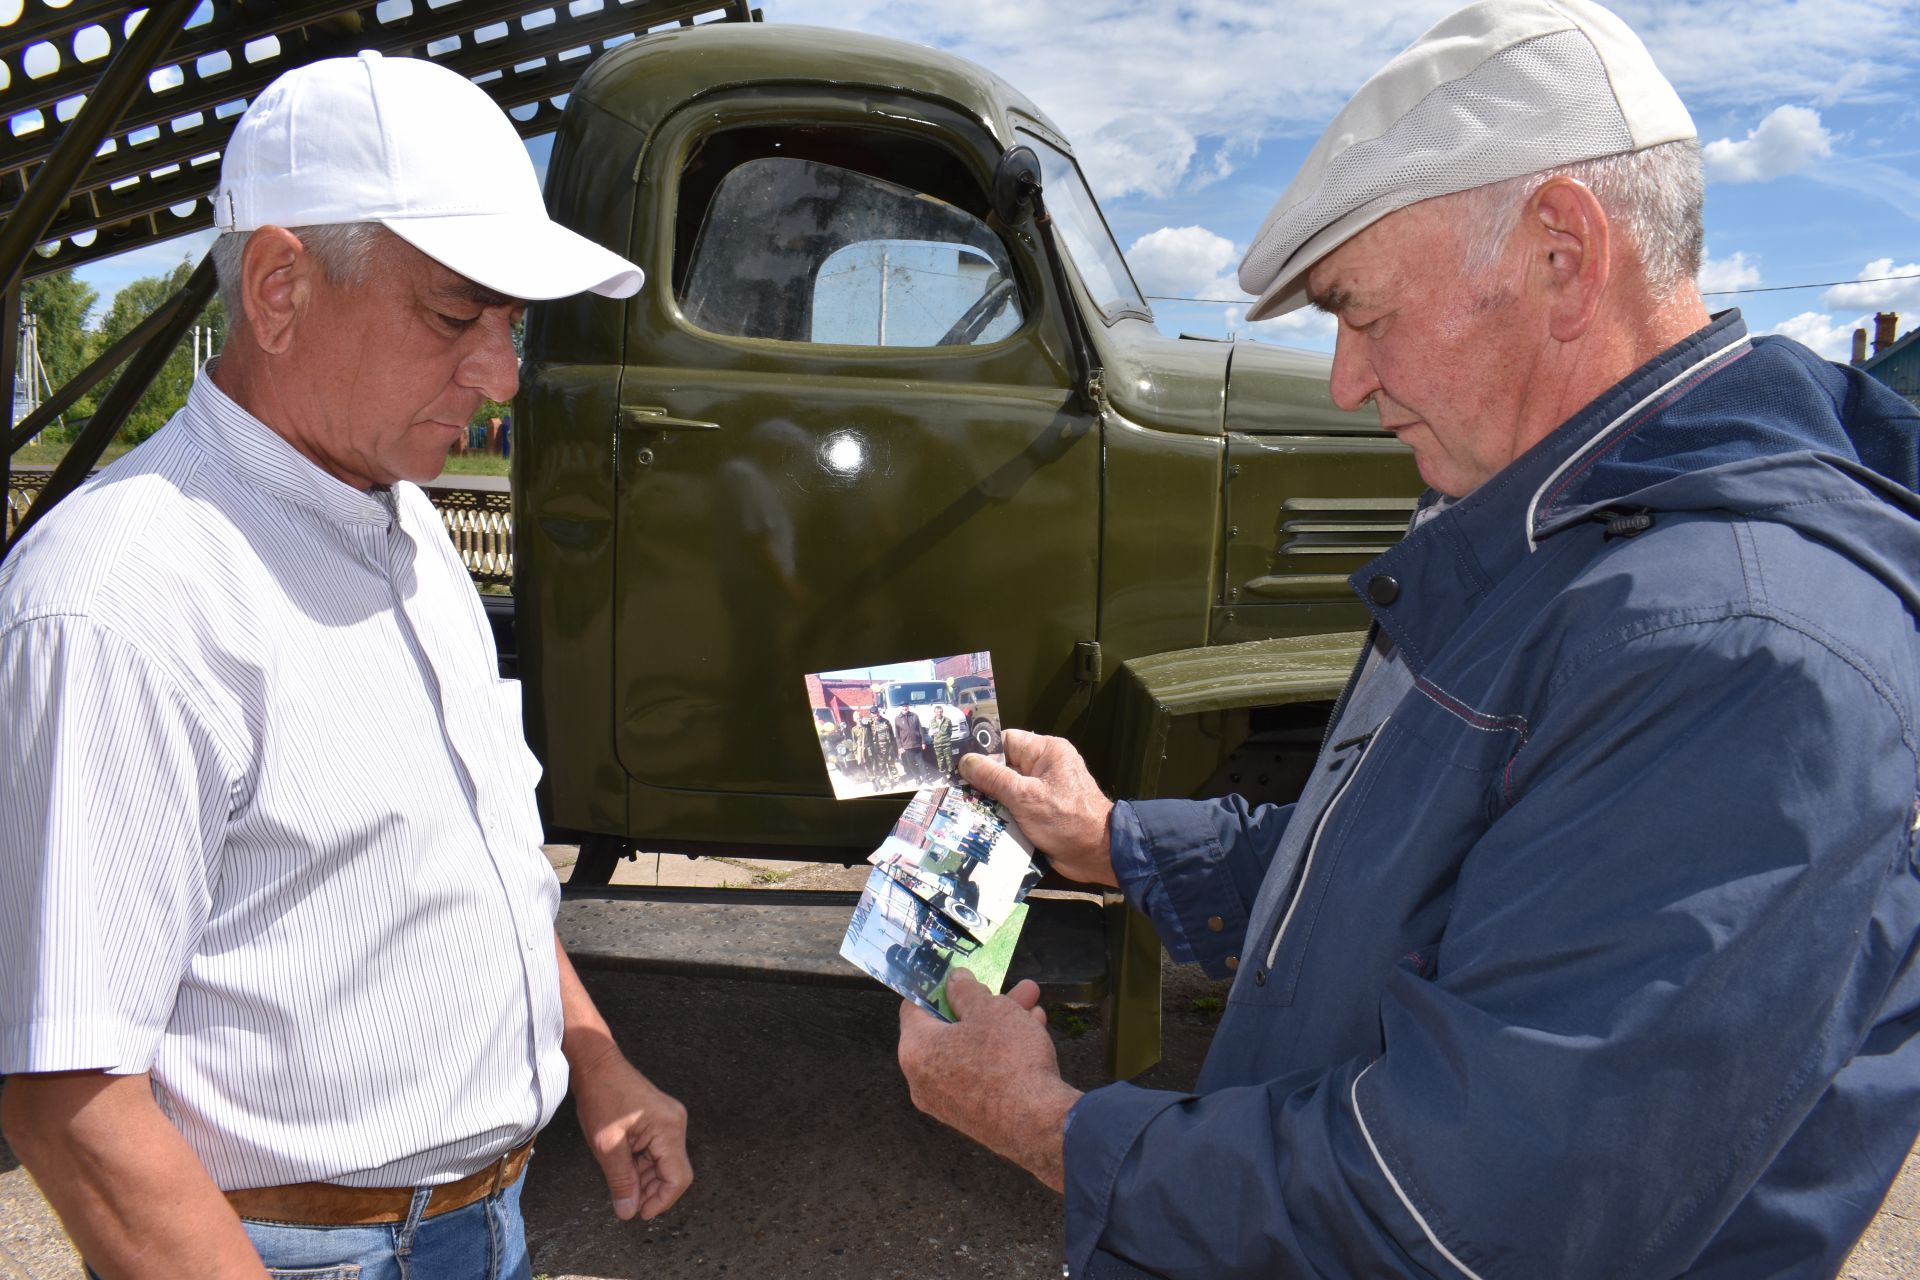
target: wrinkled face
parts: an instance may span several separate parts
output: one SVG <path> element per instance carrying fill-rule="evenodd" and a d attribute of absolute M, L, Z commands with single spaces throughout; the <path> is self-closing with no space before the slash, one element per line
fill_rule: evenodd
<path fill-rule="evenodd" d="M 382 236 L 362 284 L 344 287 L 318 281 L 297 341 L 307 389 L 302 415 L 318 415 L 297 443 L 331 474 L 360 488 L 431 479 L 443 470 L 448 450 L 486 399 L 510 400 L 517 386 L 517 361 L 510 333 L 525 304 L 465 279 L 394 236 Z"/>
<path fill-rule="evenodd" d="M 1449 202 L 1443 198 L 1414 205 L 1381 219 L 1321 259 L 1307 274 L 1309 297 L 1339 321 L 1330 390 L 1335 403 L 1350 409 L 1372 402 L 1384 427 L 1413 450 L 1423 481 L 1443 494 L 1463 497 L 1513 461 L 1530 444 L 1523 421 L 1528 376 L 1539 327 L 1530 322 L 1523 265 L 1511 251 L 1486 277 L 1462 278 L 1460 236 L 1447 217 Z"/>

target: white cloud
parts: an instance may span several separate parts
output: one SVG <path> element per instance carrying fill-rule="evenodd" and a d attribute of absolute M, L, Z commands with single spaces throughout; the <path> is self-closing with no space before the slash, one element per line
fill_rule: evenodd
<path fill-rule="evenodd" d="M 1363 30 L 1356 30 L 1351 4 L 1329 0 L 1251 7 L 1238 0 L 1190 0 L 1176 8 L 1138 0 L 1095 0 L 1073 6 L 1018 0 L 978 0 L 959 6 L 948 0 L 765 0 L 768 20 L 845 27 L 919 41 L 978 62 L 1030 96 L 1072 140 L 1097 195 L 1104 200 L 1135 192 L 1156 196 L 1197 189 L 1223 176 L 1264 137 L 1315 137 L 1358 85 L 1402 47 L 1456 5 L 1450 0 L 1370 0 Z"/>
<path fill-rule="evenodd" d="M 1704 258 L 1696 279 L 1701 292 L 1705 294 L 1754 287 L 1760 285 L 1761 275 L 1757 265 L 1750 262 L 1743 251 L 1736 251 L 1728 257 L 1719 259 L 1708 256 Z"/>
<path fill-rule="evenodd" d="M 1823 305 L 1834 310 L 1849 309 L 1912 312 L 1920 309 L 1920 263 L 1895 264 L 1890 256 L 1867 262 L 1856 274 L 1856 278 L 1870 283 L 1846 284 L 1829 287 L 1822 296 Z"/>
<path fill-rule="evenodd" d="M 1801 170 L 1813 161 L 1832 154 L 1832 133 L 1821 124 L 1819 113 L 1807 107 L 1787 105 L 1774 109 L 1741 141 L 1724 138 L 1704 144 L 1702 151 L 1703 168 L 1709 181 L 1742 182 L 1764 181 Z"/>
<path fill-rule="evenodd" d="M 1914 0 L 1821 0 L 1816 5 L 1797 0 L 1703 0 L 1680 4 L 1669 0 L 1621 0 L 1613 6 L 1641 37 L 1689 106 L 1756 106 L 1768 100 L 1795 99 L 1826 104 L 1839 101 L 1903 101 L 1909 97 L 1910 64 L 1918 47 Z"/>
<path fill-rule="evenodd" d="M 1163 227 L 1138 238 L 1126 253 L 1127 261 L 1143 291 L 1149 294 L 1194 299 L 1244 297 L 1234 277 L 1240 255 L 1233 242 L 1199 225 L 1182 227 Z"/>
<path fill-rule="evenodd" d="M 1251 322 L 1245 321 L 1246 307 L 1228 307 L 1223 313 L 1223 327 L 1230 336 L 1256 338 L 1283 344 L 1332 351 L 1338 322 L 1332 315 L 1312 307 L 1303 307 L 1266 320 Z"/>
<path fill-rule="evenodd" d="M 1178 123 L 1144 114 L 1134 114 L 1111 120 L 1076 142 L 1076 153 L 1091 185 L 1110 199 L 1135 193 L 1163 198 L 1174 193 L 1186 173 L 1198 146 L 1193 134 Z"/>
<path fill-rule="evenodd" d="M 1188 0 L 1177 7 L 1136 0 L 1089 0 L 1076 6 L 1006 0 L 763 0 L 770 20 L 852 28 L 933 45 L 982 64 L 1026 93 L 1066 132 L 1088 165 L 1097 196 L 1195 190 L 1214 179 L 1221 160 L 1214 143 L 1247 150 L 1264 138 L 1315 138 L 1355 89 L 1400 49 L 1457 6 L 1456 0 L 1369 0 L 1362 13 L 1350 0 L 1294 0 L 1286 4 L 1246 5 L 1243 0 Z M 1920 0 L 1697 0 L 1620 0 L 1617 5 L 1692 108 L 1753 109 L 1784 100 L 1819 103 L 1907 100 L 1911 63 L 1920 48 Z M 1750 149 L 1753 138 L 1726 145 Z"/>
<path fill-rule="evenodd" d="M 1855 329 L 1865 327 L 1871 330 L 1869 318 L 1864 316 L 1836 323 L 1830 314 L 1819 312 L 1803 312 L 1775 325 L 1772 331 L 1799 341 L 1827 359 L 1845 361 L 1850 358 L 1852 338 Z"/>
<path fill-rule="evenodd" d="M 1821 182 L 1855 192 L 1911 219 L 1920 221 L 1920 180 L 1904 170 L 1880 161 L 1835 158 L 1808 172 L 1807 176 Z"/>

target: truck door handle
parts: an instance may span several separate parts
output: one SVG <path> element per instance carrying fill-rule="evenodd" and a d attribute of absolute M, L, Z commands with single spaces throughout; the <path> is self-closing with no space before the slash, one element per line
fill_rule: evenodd
<path fill-rule="evenodd" d="M 623 406 L 619 410 L 620 426 L 625 429 L 648 431 L 720 431 L 719 423 L 670 416 L 665 408 L 652 406 Z"/>

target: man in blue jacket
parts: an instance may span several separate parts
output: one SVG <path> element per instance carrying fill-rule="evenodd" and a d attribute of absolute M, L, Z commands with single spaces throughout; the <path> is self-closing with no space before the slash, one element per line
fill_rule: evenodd
<path fill-rule="evenodd" d="M 1330 389 L 1342 406 L 1373 405 L 1432 486 L 1404 540 L 1351 579 L 1375 621 L 1309 784 L 1296 805 L 1106 800 L 1065 741 L 1008 733 L 1008 769 L 974 759 L 967 778 L 1002 799 L 1066 875 L 1117 885 L 1152 918 L 1173 955 L 1234 979 L 1228 1008 L 1193 1094 L 1110 1086 L 1081 1096 L 1060 1079 L 1029 983 L 1002 998 L 957 978 L 952 1026 L 906 1008 L 899 1056 L 918 1105 L 1065 1191 L 1068 1273 L 1075 1276 L 1831 1276 L 1875 1211 L 1920 1128 L 1920 849 L 1920 504 L 1915 410 L 1881 386 L 1779 337 L 1750 337 L 1736 311 L 1709 317 L 1694 286 L 1701 241 L 1698 147 L 1686 112 L 1631 30 L 1586 0 L 1493 0 L 1450 16 L 1368 82 L 1330 127 L 1252 245 L 1240 277 L 1265 316 L 1311 300 L 1340 319 Z"/>

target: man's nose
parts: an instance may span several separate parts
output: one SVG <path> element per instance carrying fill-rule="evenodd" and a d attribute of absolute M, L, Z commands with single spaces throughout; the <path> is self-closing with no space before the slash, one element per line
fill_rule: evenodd
<path fill-rule="evenodd" d="M 1337 331 L 1335 352 L 1329 382 L 1330 395 L 1337 406 L 1347 410 L 1355 410 L 1364 406 L 1380 386 L 1363 338 L 1353 333 L 1343 324 Z"/>
<path fill-rule="evenodd" d="M 488 399 L 503 403 L 512 400 L 518 386 L 518 356 L 513 345 L 510 321 L 502 320 L 496 324 L 486 324 L 473 350 L 469 353 L 462 366 L 463 381 L 482 392 Z"/>

